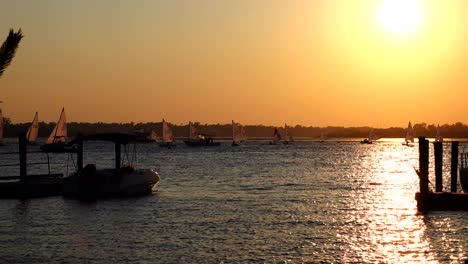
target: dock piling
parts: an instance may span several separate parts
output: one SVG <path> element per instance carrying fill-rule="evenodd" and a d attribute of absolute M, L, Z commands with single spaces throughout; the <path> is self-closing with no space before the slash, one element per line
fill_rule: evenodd
<path fill-rule="evenodd" d="M 425 137 L 420 137 L 418 138 L 419 150 L 419 166 L 420 188 L 420 193 L 424 194 L 429 192 L 428 184 L 429 182 L 428 176 L 429 172 L 429 144 L 428 140 L 425 139 Z"/>
<path fill-rule="evenodd" d="M 21 132 L 18 139 L 19 143 L 19 153 L 20 173 L 20 183 L 23 187 L 25 185 L 27 178 L 26 180 L 27 174 L 27 143 L 26 134 Z"/>
<path fill-rule="evenodd" d="M 458 152 L 459 142 L 457 141 L 453 141 L 451 145 L 451 187 L 450 191 L 454 193 L 457 192 L 457 186 L 458 160 Z"/>
<path fill-rule="evenodd" d="M 434 152 L 435 172 L 435 191 L 438 192 L 442 192 L 443 188 L 443 169 L 442 171 L 443 163 L 443 147 L 442 142 L 434 142 Z"/>

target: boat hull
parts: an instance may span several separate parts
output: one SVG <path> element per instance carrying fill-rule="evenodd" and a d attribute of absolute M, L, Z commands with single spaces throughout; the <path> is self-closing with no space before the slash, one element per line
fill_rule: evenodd
<path fill-rule="evenodd" d="M 187 146 L 192 147 L 205 147 L 220 146 L 220 142 L 215 142 L 208 140 L 201 140 L 197 141 L 185 140 L 184 142 Z"/>
<path fill-rule="evenodd" d="M 45 144 L 41 146 L 40 145 L 40 149 L 44 152 L 53 153 L 63 153 L 75 151 L 76 149 L 73 147 L 68 146 L 64 143 L 53 143 L 51 144 Z"/>
<path fill-rule="evenodd" d="M 130 197 L 151 194 L 156 188 L 160 181 L 160 177 L 158 173 L 152 170 L 146 169 L 140 169 L 136 170 L 129 168 L 122 168 L 118 170 L 113 169 L 95 170 L 87 168 L 89 165 L 86 166 L 81 173 L 74 173 L 64 179 L 63 190 L 63 195 L 67 197 L 86 199 L 90 199 L 112 197 Z"/>
<path fill-rule="evenodd" d="M 165 142 L 167 143 L 163 143 L 159 144 L 159 146 L 165 148 L 170 148 L 178 146 L 173 142 Z"/>

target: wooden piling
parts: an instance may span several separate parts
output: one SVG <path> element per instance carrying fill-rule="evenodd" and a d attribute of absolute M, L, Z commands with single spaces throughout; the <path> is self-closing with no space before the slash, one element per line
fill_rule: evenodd
<path fill-rule="evenodd" d="M 121 147 L 120 142 L 115 142 L 115 167 L 116 169 L 120 169 L 121 165 Z"/>
<path fill-rule="evenodd" d="M 80 134 L 76 137 L 80 138 L 77 143 L 77 170 L 80 171 L 83 169 L 83 144 L 82 135 Z"/>
<path fill-rule="evenodd" d="M 19 140 L 19 153 L 20 173 L 20 183 L 23 187 L 26 183 L 27 171 L 27 143 L 26 134 L 24 133 L 20 133 L 18 140 Z"/>
<path fill-rule="evenodd" d="M 429 171 L 429 144 L 428 140 L 425 139 L 425 137 L 420 137 L 418 138 L 419 150 L 419 166 L 420 188 L 420 193 L 425 194 L 429 192 L 428 184 L 429 182 L 429 177 L 428 179 Z"/>
<path fill-rule="evenodd" d="M 458 168 L 458 152 L 459 142 L 457 141 L 453 141 L 451 145 L 451 189 L 450 189 L 453 193 L 457 192 L 457 178 Z"/>
<path fill-rule="evenodd" d="M 434 142 L 434 149 L 435 179 L 435 191 L 438 192 L 442 192 L 443 188 L 443 147 L 442 142 Z"/>

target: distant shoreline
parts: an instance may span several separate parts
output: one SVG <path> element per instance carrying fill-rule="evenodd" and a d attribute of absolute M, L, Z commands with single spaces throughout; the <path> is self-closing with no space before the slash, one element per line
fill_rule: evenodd
<path fill-rule="evenodd" d="M 337 139 L 350 139 L 354 138 L 359 139 L 367 138 L 371 127 L 342 127 L 336 126 L 320 127 L 295 125 L 288 128 L 288 132 L 296 139 L 301 140 L 314 140 L 319 139 L 322 132 L 328 140 Z M 67 124 L 68 136 L 73 137 L 79 132 L 84 134 L 117 132 L 126 133 L 132 133 L 138 130 L 149 132 L 153 130 L 160 136 L 162 129 L 162 122 L 152 123 L 82 123 L 72 122 Z M 198 127 L 199 132 L 210 135 L 217 139 L 230 139 L 232 135 L 232 128 L 231 124 L 203 124 L 195 123 Z M 275 128 L 279 128 L 280 132 L 284 132 L 282 127 L 258 125 L 244 125 L 247 137 L 250 139 L 267 140 L 271 139 Z M 440 126 L 441 135 L 445 138 L 468 139 L 468 125 L 460 122 L 448 125 L 446 124 Z M 403 138 L 406 133 L 406 128 L 394 127 L 388 128 L 375 128 L 374 130 L 378 137 L 383 138 Z M 435 138 L 437 125 L 421 123 L 413 125 L 414 133 L 414 137 L 424 136 L 428 138 Z M 14 124 L 6 122 L 5 126 L 4 137 L 16 137 L 21 133 L 25 133 L 28 129 L 31 123 L 22 123 Z M 186 138 L 188 134 L 188 125 L 174 125 L 170 124 L 174 137 L 179 139 Z M 39 127 L 39 137 L 48 137 L 56 123 L 48 123 L 40 122 Z"/>

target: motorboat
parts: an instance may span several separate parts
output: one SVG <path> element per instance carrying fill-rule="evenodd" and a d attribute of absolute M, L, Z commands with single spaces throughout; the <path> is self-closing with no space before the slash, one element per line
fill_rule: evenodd
<path fill-rule="evenodd" d="M 145 195 L 150 194 L 155 191 L 160 181 L 160 177 L 157 171 L 149 169 L 139 169 L 135 167 L 136 157 L 135 151 L 135 160 L 131 161 L 127 164 L 121 165 L 121 145 L 126 146 L 137 141 L 134 134 L 114 133 L 103 133 L 105 134 L 78 135 L 70 144 L 76 145 L 78 150 L 78 171 L 73 173 L 64 179 L 63 188 L 63 196 L 84 199 L 92 199 L 110 197 L 127 197 Z M 83 142 L 93 140 L 109 141 L 115 143 L 115 168 L 98 169 L 95 164 L 88 164 L 82 169 Z M 135 150 L 135 144 L 133 144 Z"/>

